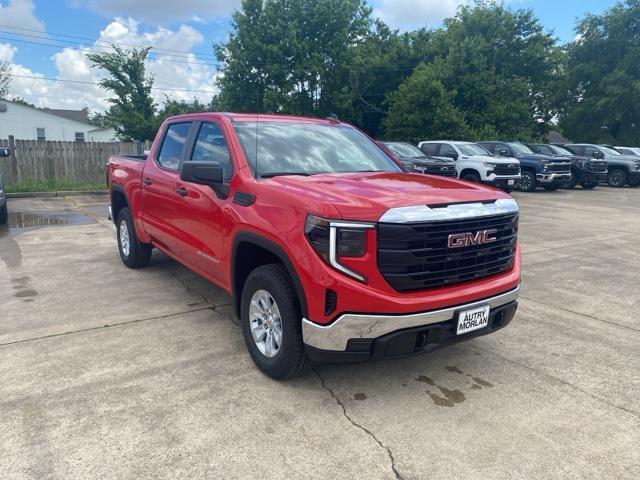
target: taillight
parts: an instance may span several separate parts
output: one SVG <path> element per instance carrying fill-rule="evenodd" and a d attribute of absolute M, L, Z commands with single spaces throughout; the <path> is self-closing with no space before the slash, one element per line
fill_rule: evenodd
<path fill-rule="evenodd" d="M 326 219 L 312 215 L 308 215 L 304 229 L 305 235 L 312 247 L 323 260 L 337 270 L 360 281 L 365 282 L 366 278 L 362 275 L 342 265 L 339 261 L 340 257 L 362 257 L 366 252 L 366 246 L 367 230 L 376 227 L 371 223 L 348 222 Z"/>

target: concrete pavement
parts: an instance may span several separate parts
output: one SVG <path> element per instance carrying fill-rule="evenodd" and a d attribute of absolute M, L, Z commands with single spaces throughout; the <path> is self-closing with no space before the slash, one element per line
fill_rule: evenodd
<path fill-rule="evenodd" d="M 0 231 L 0 479 L 45 478 L 76 479 L 99 478 L 326 478 L 411 479 L 640 478 L 640 324 L 639 319 L 640 189 L 600 189 L 516 194 L 522 210 L 520 230 L 524 253 L 523 291 L 516 319 L 505 330 L 431 354 L 402 360 L 345 366 L 316 366 L 304 376 L 282 384 L 271 380 L 256 371 L 245 349 L 239 325 L 231 313 L 229 296 L 158 252 L 150 267 L 136 271 L 125 269 L 118 256 L 113 225 L 104 219 L 104 196 L 9 200 L 13 223 L 21 226 Z"/>

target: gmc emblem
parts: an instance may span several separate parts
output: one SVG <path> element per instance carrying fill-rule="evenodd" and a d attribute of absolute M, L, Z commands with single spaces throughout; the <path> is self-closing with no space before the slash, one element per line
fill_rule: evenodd
<path fill-rule="evenodd" d="M 468 232 L 455 234 L 450 234 L 448 237 L 448 248 L 457 248 L 492 243 L 497 241 L 497 229 L 489 229 L 475 232 L 475 233 Z"/>

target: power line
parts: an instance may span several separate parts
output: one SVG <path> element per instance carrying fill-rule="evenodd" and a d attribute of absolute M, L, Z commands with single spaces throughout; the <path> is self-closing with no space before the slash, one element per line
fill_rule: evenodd
<path fill-rule="evenodd" d="M 26 75 L 10 74 L 9 76 L 13 78 L 24 78 L 38 80 L 43 80 L 55 82 L 65 83 L 84 84 L 88 85 L 101 86 L 100 84 L 96 82 L 77 80 L 63 79 L 47 77 L 43 77 Z M 199 93 L 206 93 L 217 94 L 221 92 L 214 90 L 204 90 L 186 89 L 163 87 L 152 87 L 152 90 L 171 91 L 176 92 Z"/>

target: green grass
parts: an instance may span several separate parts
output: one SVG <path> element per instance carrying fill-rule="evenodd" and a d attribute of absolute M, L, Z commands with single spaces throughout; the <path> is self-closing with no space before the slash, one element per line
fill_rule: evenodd
<path fill-rule="evenodd" d="M 107 188 L 106 184 L 101 182 L 93 183 L 80 183 L 65 179 L 55 179 L 42 182 L 32 181 L 30 180 L 23 182 L 7 185 L 4 186 L 7 193 L 38 192 L 73 191 L 102 190 L 106 190 Z"/>

